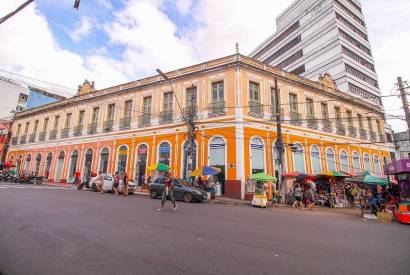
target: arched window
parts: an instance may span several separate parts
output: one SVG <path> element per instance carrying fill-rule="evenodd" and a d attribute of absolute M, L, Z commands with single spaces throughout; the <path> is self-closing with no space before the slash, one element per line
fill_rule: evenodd
<path fill-rule="evenodd" d="M 336 171 L 336 166 L 335 155 L 333 149 L 329 148 L 328 148 L 326 152 L 326 156 L 327 170 L 330 171 Z"/>
<path fill-rule="evenodd" d="M 304 152 L 303 147 L 299 144 L 295 144 L 295 152 L 294 150 L 293 155 L 295 171 L 301 173 L 305 173 L 305 167 Z"/>
<path fill-rule="evenodd" d="M 371 168 L 370 159 L 368 154 L 364 154 L 364 161 L 365 171 L 371 172 Z"/>
<path fill-rule="evenodd" d="M 48 178 L 50 173 L 52 161 L 53 156 L 51 152 L 50 151 L 47 155 L 46 160 L 46 166 L 44 174 L 45 178 L 49 179 Z"/>
<path fill-rule="evenodd" d="M 353 163 L 354 173 L 357 174 L 361 172 L 361 167 L 359 154 L 356 152 L 354 152 L 353 155 Z"/>
<path fill-rule="evenodd" d="M 146 144 L 142 144 L 138 146 L 137 151 L 136 165 L 135 174 L 135 179 L 137 180 L 138 184 L 138 185 L 142 185 L 144 182 L 144 177 L 145 179 L 147 165 L 148 159 L 148 147 Z"/>
<path fill-rule="evenodd" d="M 92 171 L 91 171 L 93 159 L 93 151 L 92 149 L 88 149 L 85 154 L 84 163 L 83 172 L 83 176 L 86 177 L 90 177 Z"/>
<path fill-rule="evenodd" d="M 383 166 L 382 171 L 384 175 L 385 173 L 386 170 L 384 169 L 387 169 L 388 161 L 388 159 L 385 155 L 383 158 Z"/>
<path fill-rule="evenodd" d="M 225 153 L 226 149 L 226 144 L 224 140 L 220 137 L 215 137 L 211 139 L 209 146 L 209 162 L 210 166 L 212 166 L 217 167 L 221 169 L 221 172 L 217 175 L 217 179 L 220 183 L 221 185 L 220 184 L 221 189 L 219 191 L 219 187 L 216 193 L 220 195 L 224 194 L 225 186 L 224 187 L 225 181 L 226 157 Z"/>
<path fill-rule="evenodd" d="M 260 172 L 265 172 L 265 156 L 264 145 L 263 141 L 259 138 L 255 137 L 254 139 L 253 137 L 250 143 L 251 153 L 250 157 L 251 159 L 251 174 L 262 173 Z"/>
<path fill-rule="evenodd" d="M 24 170 L 25 173 L 28 174 L 30 173 L 30 167 L 32 155 L 30 154 L 28 154 L 26 158 Z"/>
<path fill-rule="evenodd" d="M 182 176 L 184 179 L 187 178 L 187 172 L 189 171 L 193 171 L 195 170 L 197 166 L 196 161 L 197 163 L 197 145 L 194 141 L 193 148 L 193 150 L 192 163 L 188 163 L 188 158 L 190 149 L 189 142 L 184 142 L 183 146 L 182 155 L 182 162 L 183 160 L 182 167 Z"/>
<path fill-rule="evenodd" d="M 312 169 L 312 173 L 315 174 L 319 174 L 322 172 L 322 168 L 320 154 L 319 148 L 316 146 L 312 146 L 311 149 L 311 155 Z"/>
<path fill-rule="evenodd" d="M 16 171 L 19 173 L 21 173 L 23 159 L 23 155 L 19 155 L 17 159 L 16 167 Z"/>
<path fill-rule="evenodd" d="M 118 172 L 122 172 L 126 171 L 127 166 L 128 154 L 128 147 L 124 145 L 122 147 L 121 145 L 118 152 L 117 163 L 117 170 Z"/>
<path fill-rule="evenodd" d="M 74 175 L 77 170 L 77 166 L 78 162 L 79 153 L 76 149 L 75 151 L 73 151 L 71 155 L 70 166 L 68 177 L 68 182 L 73 182 L 74 178 Z"/>
<path fill-rule="evenodd" d="M 171 162 L 171 145 L 167 142 L 163 142 L 159 145 L 158 150 L 158 162 L 163 163 L 169 166 L 170 166 Z"/>
<path fill-rule="evenodd" d="M 347 173 L 349 172 L 349 165 L 348 156 L 346 151 L 341 151 L 340 154 L 340 159 L 341 171 Z"/>
<path fill-rule="evenodd" d="M 101 150 L 100 157 L 99 171 L 97 172 L 101 171 L 103 173 L 107 173 L 108 169 L 109 153 L 109 149 L 107 148 L 105 148 Z"/>
<path fill-rule="evenodd" d="M 55 181 L 59 182 L 60 180 L 61 182 L 63 167 L 64 167 L 65 153 L 62 151 L 60 151 L 58 155 L 58 158 L 56 168 Z"/>
<path fill-rule="evenodd" d="M 276 147 L 276 143 L 274 143 L 273 148 L 273 156 L 275 167 L 275 177 L 278 178 L 279 176 L 279 157 L 278 150 Z M 286 149 L 284 149 L 283 152 L 283 163 L 282 165 L 283 169 L 281 170 L 286 171 L 287 171 L 286 153 Z"/>
<path fill-rule="evenodd" d="M 35 162 L 34 173 L 37 177 L 39 174 L 40 167 L 41 161 L 41 154 L 37 154 Z"/>
<path fill-rule="evenodd" d="M 9 158 L 9 162 L 12 163 L 14 163 L 14 155 L 11 155 Z"/>
<path fill-rule="evenodd" d="M 376 155 L 374 155 L 373 159 L 374 163 L 374 167 L 376 175 L 380 175 L 379 176 L 381 175 L 381 170 L 379 157 Z"/>

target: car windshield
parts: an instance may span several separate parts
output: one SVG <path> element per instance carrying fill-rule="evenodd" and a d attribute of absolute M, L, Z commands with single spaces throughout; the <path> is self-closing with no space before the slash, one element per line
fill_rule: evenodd
<path fill-rule="evenodd" d="M 104 180 L 111 181 L 112 179 L 112 177 L 107 175 L 105 177 L 104 175 Z"/>

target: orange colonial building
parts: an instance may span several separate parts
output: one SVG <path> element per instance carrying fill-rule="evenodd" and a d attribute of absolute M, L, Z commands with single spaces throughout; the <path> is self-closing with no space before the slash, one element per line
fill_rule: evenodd
<path fill-rule="evenodd" d="M 368 101 L 350 96 L 337 90 L 329 75 L 324 75 L 319 82 L 313 82 L 264 64 L 239 54 L 230 56 L 166 73 L 175 88 L 175 94 L 183 108 L 194 105 L 198 110 L 195 122 L 199 130 L 196 137 L 195 156 L 192 164 L 193 168 L 205 165 L 218 166 L 222 171 L 218 178 L 222 183 L 222 192 L 227 196 L 245 199 L 252 190 L 246 190 L 246 179 L 253 173 L 261 171 L 271 174 L 277 174 L 275 142 L 277 134 L 276 127 L 274 94 L 275 78 L 280 92 L 280 102 L 283 125 L 283 136 L 285 144 L 293 144 L 293 151 L 287 146 L 285 152 L 286 170 L 310 173 L 319 173 L 325 170 L 336 170 L 354 173 L 369 170 L 377 174 L 382 174 L 382 164 L 391 161 L 385 142 L 383 110 Z M 147 166 L 159 162 L 170 164 L 172 176 L 184 177 L 185 171 L 187 131 L 174 96 L 168 83 L 160 75 L 96 91 L 93 84 L 85 81 L 75 97 L 17 113 L 13 129 L 13 136 L 7 160 L 17 163 L 19 170 L 44 175 L 52 182 L 71 182 L 76 171 L 81 172 L 82 176 L 99 171 L 112 173 L 124 169 L 132 180 L 139 182 L 148 175 Z"/>

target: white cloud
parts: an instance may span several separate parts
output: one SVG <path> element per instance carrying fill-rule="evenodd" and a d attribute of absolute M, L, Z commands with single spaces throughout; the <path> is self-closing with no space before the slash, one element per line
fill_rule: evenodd
<path fill-rule="evenodd" d="M 112 5 L 110 0 L 97 0 L 97 3 L 104 8 L 108 10 L 108 9 L 112 9 Z"/>
<path fill-rule="evenodd" d="M 72 40 L 76 42 L 78 42 L 83 38 L 87 36 L 92 30 L 94 27 L 95 21 L 91 18 L 87 16 L 84 16 L 79 23 L 75 28 L 74 30 L 68 30 L 68 33 Z"/>
<path fill-rule="evenodd" d="M 176 6 L 178 10 L 182 15 L 186 15 L 190 12 L 192 5 L 192 0 L 177 0 L 176 2 Z"/>
<path fill-rule="evenodd" d="M 141 75 L 152 74 L 156 68 L 160 67 L 165 70 L 178 68 L 184 66 L 190 65 L 195 59 L 192 54 L 191 44 L 187 43 L 176 36 L 177 28 L 175 25 L 160 8 L 163 1 L 155 1 L 141 0 L 139 1 L 129 1 L 123 10 L 115 14 L 116 20 L 105 25 L 105 29 L 112 43 L 123 45 L 126 49 L 123 54 L 123 63 L 124 69 L 130 76 L 134 78 Z"/>
<path fill-rule="evenodd" d="M 119 72 L 113 72 L 115 66 L 108 60 L 101 56 L 86 58 L 62 48 L 59 45 L 53 36 L 46 20 L 42 14 L 40 14 L 36 8 L 36 4 L 32 3 L 19 13 L 1 25 L 0 30 L 0 52 L 1 68 L 7 70 L 40 79 L 46 81 L 70 87 L 74 89 L 83 82 L 85 78 L 96 81 L 96 86 L 100 88 L 109 85 L 115 85 L 128 79 Z M 16 4 L 13 0 L 2 1 L 2 5 L 5 4 L 6 10 L 15 8 Z"/>

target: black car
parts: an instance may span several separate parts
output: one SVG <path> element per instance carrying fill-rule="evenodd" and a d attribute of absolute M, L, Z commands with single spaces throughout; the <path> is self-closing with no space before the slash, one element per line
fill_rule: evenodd
<path fill-rule="evenodd" d="M 173 193 L 175 200 L 182 200 L 187 203 L 194 202 L 194 201 L 199 202 L 203 201 L 207 199 L 207 195 L 205 191 L 200 189 L 191 187 L 183 184 L 181 179 L 172 179 L 174 187 Z M 162 193 L 165 187 L 165 178 L 156 178 L 151 185 L 150 190 L 150 198 L 155 199 L 162 196 Z"/>

